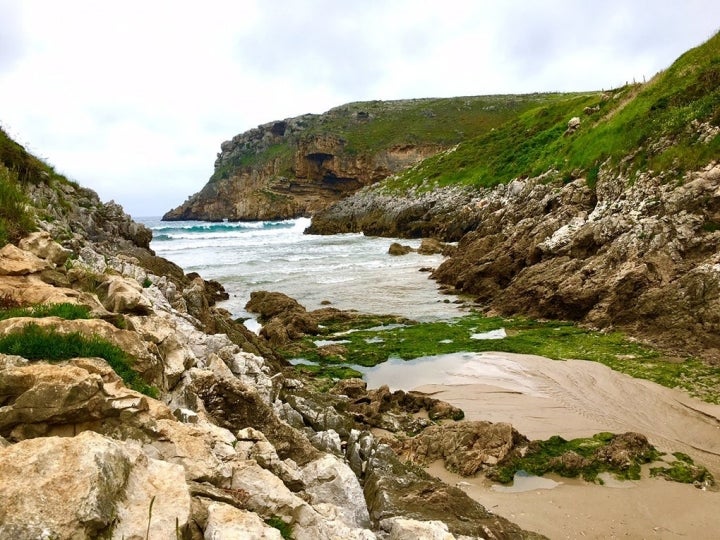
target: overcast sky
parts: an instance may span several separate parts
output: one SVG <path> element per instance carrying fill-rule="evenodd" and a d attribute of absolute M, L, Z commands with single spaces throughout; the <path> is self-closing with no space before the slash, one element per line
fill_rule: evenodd
<path fill-rule="evenodd" d="M 720 28 L 720 3 L 716 0 L 478 0 L 474 1 L 370 0 L 274 0 L 194 1 L 0 0 L 0 122 L 10 135 L 72 179 L 96 190 L 104 201 L 114 199 L 135 217 L 159 215 L 179 204 L 207 182 L 222 141 L 262 123 L 306 113 L 320 113 L 347 101 L 602 89 L 649 77 L 672 63 L 684 51 L 705 41 Z"/>

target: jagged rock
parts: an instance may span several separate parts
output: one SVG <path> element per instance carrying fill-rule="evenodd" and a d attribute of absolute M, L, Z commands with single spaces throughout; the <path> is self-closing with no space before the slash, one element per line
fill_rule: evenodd
<path fill-rule="evenodd" d="M 647 461 L 653 454 L 653 448 L 644 435 L 632 432 L 628 432 L 623 434 L 619 434 L 613 437 L 609 444 L 600 448 L 597 454 L 598 459 L 610 464 L 615 468 L 622 470 L 626 470 L 631 467 L 634 463 Z"/>
<path fill-rule="evenodd" d="M 471 476 L 487 467 L 503 461 L 517 446 L 527 444 L 527 439 L 516 431 L 511 425 L 504 423 L 494 423 L 483 421 L 474 421 L 452 424 L 431 426 L 412 438 L 403 440 L 396 449 L 400 457 L 415 463 L 427 465 L 439 459 L 444 460 L 446 469 L 464 476 Z"/>
<path fill-rule="evenodd" d="M 364 380 L 356 378 L 351 378 L 347 379 L 340 379 L 329 391 L 329 393 L 337 395 L 344 395 L 354 399 L 359 398 L 367 393 L 367 384 Z"/>
<path fill-rule="evenodd" d="M 53 240 L 49 233 L 45 231 L 38 231 L 30 234 L 19 242 L 18 247 L 21 249 L 32 253 L 41 259 L 43 259 L 57 266 L 64 264 L 72 252 L 64 248 L 59 244 Z"/>
<path fill-rule="evenodd" d="M 315 508 L 293 493 L 274 475 L 250 461 L 235 468 L 231 488 L 246 494 L 244 503 L 245 507 L 262 515 L 277 516 L 291 524 L 293 536 L 296 540 L 310 540 L 342 538 L 358 540 L 375 540 L 375 536 L 371 531 L 349 525 L 344 521 L 346 517 L 341 509 L 334 505 L 323 502 Z"/>
<path fill-rule="evenodd" d="M 262 432 L 251 428 L 246 428 L 237 432 L 237 443 L 235 447 L 237 453 L 242 455 L 247 459 L 254 459 L 259 465 L 268 470 L 283 481 L 288 488 L 293 491 L 299 491 L 305 487 L 301 471 L 292 459 L 281 460 L 275 449 Z"/>
<path fill-rule="evenodd" d="M 309 496 L 309 502 L 316 507 L 319 503 L 335 505 L 339 508 L 345 523 L 352 527 L 361 528 L 366 528 L 370 526 L 370 520 L 362 489 L 357 478 L 349 467 L 334 456 L 327 454 L 303 467 L 302 474 L 305 485 L 305 491 Z"/>
<path fill-rule="evenodd" d="M 16 360 L 5 355 L 0 355 L 0 402 L 7 403 L 0 410 L 0 433 L 16 440 L 32 437 L 72 433 L 81 428 L 87 428 L 112 418 L 118 418 L 123 411 L 141 412 L 149 409 L 147 398 L 143 395 L 125 388 L 111 369 L 105 364 L 112 374 L 110 381 L 104 381 L 92 363 L 77 361 L 73 364 L 61 365 L 38 363 L 28 363 L 24 359 Z"/>
<path fill-rule="evenodd" d="M 252 427 L 262 432 L 274 446 L 281 459 L 291 458 L 301 466 L 318 457 L 318 451 L 314 449 L 303 434 L 278 419 L 273 410 L 259 395 L 255 390 L 244 385 L 239 380 L 218 379 L 210 372 L 197 372 L 188 389 L 198 398 L 205 410 L 219 426 L 235 432 L 247 427 Z"/>
<path fill-rule="evenodd" d="M 424 255 L 445 254 L 448 252 L 449 246 L 443 243 L 436 239 L 432 238 L 424 238 L 421 243 L 417 251 L 419 254 Z"/>
<path fill-rule="evenodd" d="M 133 313 L 142 315 L 146 315 L 151 311 L 152 307 L 151 303 L 143 294 L 143 289 L 137 281 L 114 276 L 103 283 L 103 291 L 105 291 L 105 299 L 103 305 L 110 311 L 114 313 Z"/>
<path fill-rule="evenodd" d="M 257 514 L 236 508 L 223 503 L 213 502 L 208 507 L 208 517 L 204 535 L 205 540 L 240 539 L 244 538 L 262 540 L 282 540 L 282 536 L 279 530 L 268 526 Z"/>
<path fill-rule="evenodd" d="M 20 276 L 37 273 L 49 268 L 49 263 L 26 250 L 25 251 L 11 244 L 6 244 L 0 251 L 0 276 Z"/>
<path fill-rule="evenodd" d="M 364 478 L 364 491 L 371 519 L 376 523 L 381 523 L 385 520 L 397 517 L 421 521 L 441 521 L 446 524 L 451 534 L 487 538 L 516 538 L 539 539 L 543 536 L 525 531 L 503 518 L 492 514 L 458 488 L 449 486 L 432 477 L 416 466 L 401 463 L 388 446 L 380 444 L 374 447 L 368 462 Z"/>
<path fill-rule="evenodd" d="M 389 247 L 388 254 L 395 256 L 405 255 L 414 251 L 414 250 L 411 246 L 403 245 L 394 241 Z"/>
<path fill-rule="evenodd" d="M 310 435 L 309 440 L 314 447 L 321 451 L 340 456 L 343 454 L 342 447 L 342 442 L 338 433 L 331 429 L 331 430 L 316 432 Z"/>
<path fill-rule="evenodd" d="M 0 449 L 0 493 L 3 503 L 0 507 L 0 538 L 95 538 L 106 535 L 116 538 L 144 537 L 148 526 L 148 509 L 155 496 L 149 534 L 153 537 L 162 537 L 175 530 L 176 518 L 181 531 L 186 527 L 190 510 L 190 497 L 181 467 L 146 458 L 136 446 L 115 441 L 91 432 L 84 432 L 74 437 L 44 437 L 25 441 Z"/>
<path fill-rule="evenodd" d="M 304 421 L 316 431 L 324 431 L 332 429 L 342 437 L 346 437 L 349 433 L 351 428 L 351 421 L 345 416 L 339 413 L 330 405 L 324 405 L 313 400 L 304 398 L 296 395 L 288 395 L 286 398 L 287 402 L 303 417 Z"/>
<path fill-rule="evenodd" d="M 415 540 L 419 539 L 434 540 L 455 540 L 455 536 L 448 532 L 447 525 L 440 521 L 421 521 L 409 519 L 397 518 L 391 518 L 382 521 L 379 526 L 390 534 L 388 540 Z"/>
<path fill-rule="evenodd" d="M 569 120 L 567 124 L 567 128 L 564 134 L 565 135 L 569 135 L 574 133 L 580 127 L 581 121 L 579 117 L 574 117 Z"/>

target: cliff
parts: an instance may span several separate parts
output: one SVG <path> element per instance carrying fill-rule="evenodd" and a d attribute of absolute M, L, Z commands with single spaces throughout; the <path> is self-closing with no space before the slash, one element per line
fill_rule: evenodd
<path fill-rule="evenodd" d="M 574 320 L 602 329 L 620 328 L 681 354 L 699 354 L 713 362 L 720 361 L 719 322 L 720 276 L 717 271 L 720 251 L 720 168 L 717 161 L 720 151 L 720 34 L 683 55 L 671 67 L 646 83 L 568 99 L 530 110 L 492 132 L 463 143 L 336 204 L 315 216 L 308 232 L 323 233 L 357 231 L 390 236 L 431 236 L 459 242 L 457 252 L 437 269 L 433 276 L 447 287 L 473 295 L 489 312 Z"/>
<path fill-rule="evenodd" d="M 371 539 L 391 537 L 541 538 L 491 513 L 459 489 L 444 484 L 418 468 L 401 462 L 391 448 L 370 434 L 371 425 L 346 410 L 352 394 L 371 418 L 397 422 L 398 417 L 422 430 L 414 414 L 425 410 L 443 419 L 443 411 L 458 416 L 458 410 L 423 396 L 396 396 L 392 404 L 386 387 L 372 394 L 360 385 L 334 388 L 296 372 L 275 354 L 269 341 L 248 331 L 214 303 L 225 296 L 221 285 L 184 271 L 149 250 L 150 230 L 132 221 L 117 204 L 101 202 L 95 193 L 65 179 L 0 133 L 0 193 L 0 222 L 4 236 L 0 246 L 0 499 L 0 537 L 22 540 L 40 538 L 164 538 Z M 517 433 L 507 427 L 495 431 L 508 437 Z M 468 428 L 487 430 L 492 424 Z M 431 492 L 436 504 L 427 504 Z"/>
<path fill-rule="evenodd" d="M 401 171 L 467 138 L 486 132 L 532 107 L 557 100 L 562 96 L 550 93 L 521 96 L 491 96 L 350 103 L 333 109 L 321 115 L 308 114 L 262 125 L 222 143 L 215 165 L 215 172 L 203 189 L 163 216 L 163 220 L 247 220 L 284 219 L 311 215 L 363 188 Z"/>

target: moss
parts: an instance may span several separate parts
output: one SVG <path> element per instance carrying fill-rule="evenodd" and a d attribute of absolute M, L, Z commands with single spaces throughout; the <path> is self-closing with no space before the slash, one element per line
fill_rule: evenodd
<path fill-rule="evenodd" d="M 117 346 L 97 336 L 88 338 L 76 332 L 66 334 L 62 334 L 53 329 L 46 329 L 30 323 L 19 331 L 10 333 L 0 338 L 0 352 L 8 354 L 21 356 L 29 360 L 60 361 L 80 357 L 97 357 L 105 359 L 112 368 L 122 379 L 128 387 L 156 399 L 159 393 L 157 389 L 143 381 L 139 373 L 132 368 L 133 359 Z"/>
<path fill-rule="evenodd" d="M 360 378 L 362 377 L 362 373 L 350 367 L 346 366 L 311 365 L 300 364 L 294 367 L 299 371 L 311 374 L 315 377 L 322 378 L 337 379 Z"/>
<path fill-rule="evenodd" d="M 616 437 L 613 433 L 602 432 L 588 438 L 579 438 L 568 441 L 558 436 L 554 436 L 544 441 L 532 441 L 524 455 L 517 454 L 508 459 L 489 474 L 490 478 L 501 483 L 508 483 L 512 481 L 516 472 L 521 471 L 540 476 L 550 473 L 572 478 L 580 476 L 587 481 L 596 481 L 599 474 L 605 472 L 613 473 L 618 479 L 640 479 L 641 463 L 648 463 L 658 458 L 659 453 L 652 447 L 632 455 L 630 464 L 616 465 L 603 457 L 602 450 L 612 444 Z"/>
<path fill-rule="evenodd" d="M 680 452 L 676 452 L 672 455 L 676 458 L 668 467 L 663 466 L 650 468 L 650 472 L 652 476 L 659 476 L 672 481 L 684 483 L 693 483 L 711 485 L 715 484 L 713 476 L 704 466 L 696 465 L 691 457 L 686 454 Z"/>
<path fill-rule="evenodd" d="M 617 371 L 652 381 L 667 387 L 680 387 L 697 397 L 712 403 L 720 403 L 720 367 L 708 365 L 694 358 L 668 359 L 657 350 L 628 339 L 620 332 L 594 332 L 569 322 L 557 321 L 537 321 L 520 317 L 511 318 L 489 317 L 474 313 L 457 319 L 424 323 L 418 323 L 396 318 L 338 319 L 325 324 L 325 339 L 346 341 L 343 346 L 347 352 L 341 357 L 322 356 L 314 344 L 315 337 L 306 337 L 281 353 L 287 358 L 302 357 L 323 366 L 340 363 L 370 367 L 383 362 L 392 356 L 408 360 L 426 356 L 464 352 L 496 351 L 539 355 L 554 359 L 579 359 L 599 362 Z M 509 336 L 502 339 L 473 339 L 473 334 L 499 329 L 503 327 Z M 377 325 L 380 320 L 388 324 Z M 391 324 L 400 320 L 403 324 Z"/>

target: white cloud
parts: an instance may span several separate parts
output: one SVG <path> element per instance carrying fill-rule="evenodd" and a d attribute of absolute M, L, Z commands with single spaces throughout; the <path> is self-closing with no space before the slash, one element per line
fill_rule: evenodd
<path fill-rule="evenodd" d="M 338 2 L 330 0 L 291 1 L 127 1 L 113 4 L 78 0 L 0 0 L 0 120 L 17 138 L 69 176 L 98 191 L 104 200 L 114 199 L 136 216 L 163 213 L 205 185 L 221 142 L 260 123 L 310 112 L 318 113 L 348 101 L 552 90 L 580 90 L 607 87 L 652 74 L 670 64 L 681 53 L 711 36 L 720 24 L 720 7 L 700 0 L 654 2 L 609 0 L 603 3 L 568 0 L 526 1 L 390 1 Z"/>

